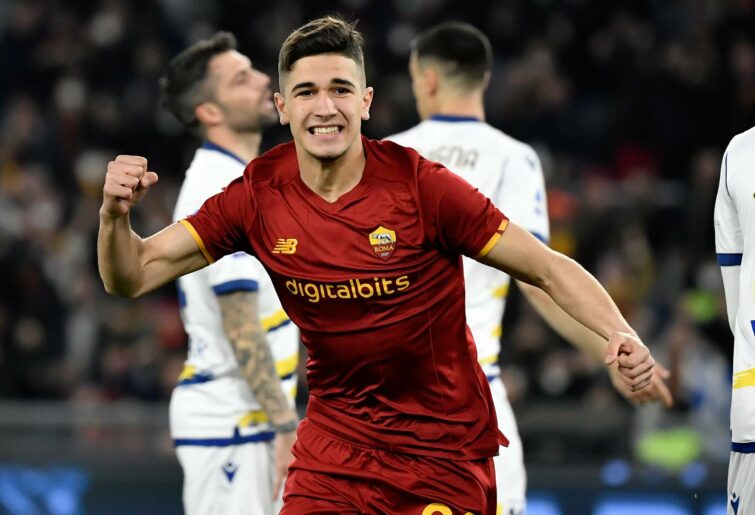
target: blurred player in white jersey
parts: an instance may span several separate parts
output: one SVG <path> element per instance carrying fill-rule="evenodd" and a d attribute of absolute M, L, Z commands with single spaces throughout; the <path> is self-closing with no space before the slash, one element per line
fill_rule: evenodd
<path fill-rule="evenodd" d="M 178 280 L 182 318 L 189 337 L 189 355 L 171 399 L 170 414 L 171 431 L 184 475 L 184 505 L 187 515 L 217 513 L 276 514 L 277 496 L 288 465 L 297 423 L 294 402 L 299 333 L 283 311 L 269 278 L 257 259 L 239 252 Z M 186 49 L 172 60 L 161 82 L 164 106 L 187 128 L 204 139 L 186 173 L 174 214 L 174 221 L 196 212 L 205 201 L 243 173 L 246 163 L 258 155 L 262 129 L 277 119 L 267 76 L 253 68 L 249 59 L 237 51 L 234 36 L 221 32 Z"/>
<path fill-rule="evenodd" d="M 722 272 L 729 322 L 734 338 L 731 420 L 732 444 L 730 457 L 728 481 L 728 515 L 755 515 L 755 208 L 755 127 L 732 138 L 724 156 L 714 214 L 715 235 L 717 256 Z"/>
<path fill-rule="evenodd" d="M 538 157 L 531 147 L 514 139 L 486 123 L 483 99 L 490 75 L 492 51 L 487 37 L 471 25 L 460 23 L 443 23 L 424 32 L 414 42 L 409 64 L 413 90 L 421 123 L 409 130 L 386 138 L 400 144 L 414 148 L 427 158 L 441 163 L 476 187 L 506 213 L 511 220 L 545 242 L 550 238 L 544 179 Z M 500 376 L 499 364 L 501 323 L 511 277 L 471 259 L 464 258 L 464 273 L 466 292 L 466 318 L 478 348 L 478 359 L 489 380 L 500 427 L 511 441 L 495 459 L 499 515 L 522 515 L 525 511 L 526 477 L 521 442 L 513 412 Z M 525 297 L 561 336 L 601 361 L 607 341 L 571 318 L 541 290 L 521 282 L 517 283 Z M 612 368 L 612 383 L 623 395 L 635 404 L 662 399 L 669 406 L 671 397 L 660 376 L 668 373 L 657 365 L 659 372 L 653 379 L 652 387 L 638 395 L 631 392 L 618 378 L 617 371 Z"/>

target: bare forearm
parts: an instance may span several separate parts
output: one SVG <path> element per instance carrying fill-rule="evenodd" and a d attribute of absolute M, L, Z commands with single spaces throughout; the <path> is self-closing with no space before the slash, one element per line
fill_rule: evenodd
<path fill-rule="evenodd" d="M 221 296 L 220 299 L 224 328 L 234 350 L 242 374 L 260 405 L 267 415 L 273 427 L 280 432 L 289 432 L 295 430 L 298 419 L 283 390 L 275 368 L 275 363 L 263 330 L 256 316 L 249 316 L 248 297 L 254 294 L 240 293 Z"/>
<path fill-rule="evenodd" d="M 532 306 L 556 333 L 571 344 L 599 362 L 603 362 L 607 344 L 607 340 L 577 321 L 560 307 L 555 302 L 546 292 L 539 288 L 517 280 L 517 285 Z"/>
<path fill-rule="evenodd" d="M 100 221 L 97 246 L 98 267 L 101 278 L 108 293 L 129 297 L 134 296 L 139 288 L 139 279 L 141 275 L 141 261 L 140 256 L 144 246 L 142 239 L 132 231 L 128 214 L 115 218 L 109 216 L 105 214 L 100 214 Z"/>
<path fill-rule="evenodd" d="M 598 281 L 573 260 L 561 255 L 552 259 L 550 272 L 541 286 L 566 313 L 590 330 L 607 340 L 613 333 L 619 331 L 634 335 L 635 333 L 623 317 L 613 301 Z"/>

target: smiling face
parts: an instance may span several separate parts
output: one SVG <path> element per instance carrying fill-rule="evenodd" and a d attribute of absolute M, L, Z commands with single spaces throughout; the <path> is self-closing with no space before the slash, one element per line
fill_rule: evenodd
<path fill-rule="evenodd" d="M 212 104 L 218 108 L 220 116 L 210 118 L 210 123 L 222 123 L 235 132 L 259 132 L 266 126 L 274 122 L 276 117 L 275 108 L 272 101 L 272 93 L 270 89 L 270 77 L 262 72 L 253 68 L 250 59 L 233 49 L 215 56 L 208 63 L 208 80 L 213 92 L 213 99 L 205 103 Z"/>
<path fill-rule="evenodd" d="M 282 93 L 275 93 L 275 101 L 282 124 L 290 124 L 292 135 L 298 149 L 321 162 L 332 162 L 360 149 L 361 121 L 368 119 L 373 93 L 372 87 L 366 87 L 363 69 L 353 59 L 337 54 L 320 54 L 301 58 L 294 63 L 289 72 L 282 76 L 281 85 Z"/>

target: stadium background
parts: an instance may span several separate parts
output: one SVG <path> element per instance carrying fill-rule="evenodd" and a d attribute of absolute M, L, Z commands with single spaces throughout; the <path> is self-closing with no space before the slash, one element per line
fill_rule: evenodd
<path fill-rule="evenodd" d="M 96 273 L 95 242 L 102 183 L 107 160 L 119 153 L 145 154 L 162 180 L 135 212 L 134 225 L 145 235 L 168 223 L 179 182 L 196 145 L 158 105 L 157 81 L 168 59 L 187 44 L 218 29 L 231 30 L 256 66 L 274 76 L 279 46 L 290 30 L 318 14 L 339 13 L 358 22 L 367 39 L 367 74 L 377 93 L 365 134 L 378 139 L 417 123 L 407 70 L 408 46 L 416 32 L 443 20 L 467 20 L 485 31 L 494 45 L 495 65 L 486 105 L 489 122 L 536 147 L 546 171 L 554 247 L 578 259 L 601 280 L 658 358 L 671 370 L 676 407 L 632 409 L 612 391 L 604 372 L 555 336 L 514 294 L 504 327 L 502 366 L 525 445 L 532 499 L 530 514 L 722 514 L 725 502 L 731 345 L 713 242 L 712 211 L 722 153 L 729 138 L 755 124 L 755 3 L 751 0 L 639 0 L 631 3 L 596 0 L 533 0 L 461 2 L 446 0 L 241 1 L 125 0 L 0 0 L 0 513 L 26 514 L 131 513 L 180 513 L 180 475 L 167 432 L 167 400 L 182 363 L 185 342 L 172 286 L 131 303 L 106 296 Z M 288 139 L 287 128 L 274 127 L 264 136 L 264 149 Z"/>

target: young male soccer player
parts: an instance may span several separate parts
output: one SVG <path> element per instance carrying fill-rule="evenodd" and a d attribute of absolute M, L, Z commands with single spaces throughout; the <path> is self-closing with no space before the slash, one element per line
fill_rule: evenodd
<path fill-rule="evenodd" d="M 714 221 L 717 257 L 722 273 L 729 321 L 734 337 L 734 347 L 731 416 L 732 443 L 728 477 L 728 515 L 755 514 L 755 301 L 752 296 L 755 285 L 755 233 L 753 228 L 755 223 L 755 176 L 752 171 L 755 164 L 755 127 L 732 138 L 724 155 L 714 214 Z"/>
<path fill-rule="evenodd" d="M 469 24 L 451 22 L 436 26 L 424 32 L 414 41 L 409 66 L 418 113 L 422 121 L 415 127 L 386 139 L 415 149 L 430 160 L 438 161 L 463 178 L 504 209 L 509 219 L 545 243 L 550 238 L 544 178 L 537 155 L 531 147 L 510 137 L 486 123 L 483 100 L 490 74 L 492 49 L 486 36 Z M 498 361 L 500 351 L 501 323 L 511 277 L 473 259 L 464 258 L 464 266 L 466 318 L 477 347 L 478 360 L 489 382 L 499 424 L 509 440 L 509 446 L 494 458 L 496 474 L 498 505 L 501 515 L 521 515 L 525 512 L 526 476 L 521 442 L 513 412 L 500 376 Z M 558 332 L 596 358 L 602 361 L 607 341 L 566 315 L 544 291 L 518 280 L 518 286 L 531 303 Z M 620 381 L 615 382 L 620 392 L 635 402 L 662 399 L 668 405 L 671 401 L 670 393 L 659 377 L 654 376 L 652 386 L 633 393 Z"/>
<path fill-rule="evenodd" d="M 572 316 L 609 340 L 605 360 L 619 362 L 625 382 L 637 390 L 650 384 L 654 361 L 597 281 L 572 260 L 552 251 L 507 219 L 491 202 L 459 177 L 407 148 L 361 137 L 361 121 L 367 119 L 374 90 L 366 86 L 361 35 L 348 23 L 328 17 L 315 20 L 294 31 L 283 44 L 279 59 L 280 89 L 275 99 L 282 123 L 290 125 L 294 141 L 269 151 L 251 162 L 243 176 L 206 202 L 196 214 L 144 240 L 131 230 L 127 213 L 157 179 L 142 156 L 120 156 L 108 165 L 98 241 L 98 263 L 107 291 L 133 297 L 241 249 L 256 255 L 269 272 L 284 307 L 299 328 L 308 351 L 307 376 L 311 391 L 306 419 L 300 423 L 284 495 L 283 513 L 495 513 L 495 481 L 491 457 L 506 440 L 498 430 L 487 381 L 478 364 L 474 343 L 465 323 L 461 254 L 474 256 L 518 278 L 542 287 Z"/>
<path fill-rule="evenodd" d="M 186 514 L 235 513 L 275 514 L 275 499 L 291 458 L 290 449 L 295 439 L 297 416 L 293 408 L 299 340 L 298 332 L 281 307 L 270 278 L 256 259 L 241 251 L 221 259 L 206 268 L 179 278 L 182 319 L 189 337 L 189 357 L 170 401 L 171 431 L 184 475 L 184 505 Z M 204 143 L 196 152 L 181 189 L 174 215 L 176 221 L 197 211 L 205 201 L 243 173 L 246 163 L 258 155 L 262 128 L 277 119 L 267 75 L 253 68 L 249 59 L 237 51 L 235 38 L 229 33 L 220 32 L 189 47 L 172 60 L 161 82 L 164 106 L 188 129 L 204 139 Z"/>

